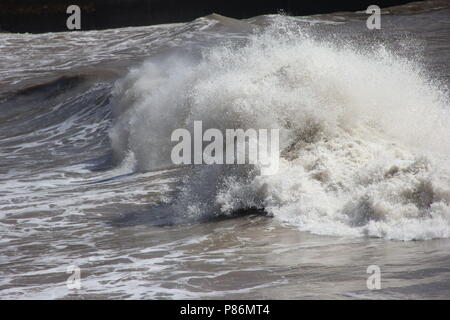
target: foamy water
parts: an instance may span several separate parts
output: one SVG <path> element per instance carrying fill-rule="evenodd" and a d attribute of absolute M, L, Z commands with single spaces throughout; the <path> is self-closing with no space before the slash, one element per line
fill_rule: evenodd
<path fill-rule="evenodd" d="M 368 235 L 400 240 L 445 238 L 450 235 L 450 173 L 449 169 L 450 145 L 442 142 L 450 139 L 450 116 L 447 94 L 414 60 L 398 56 L 381 45 L 364 49 L 353 43 L 313 38 L 311 30 L 301 27 L 278 16 L 267 30 L 252 37 L 244 47 L 235 48 L 234 43 L 203 50 L 201 59 L 179 54 L 149 61 L 131 72 L 118 86 L 116 95 L 119 99 L 120 114 L 111 132 L 113 149 L 121 156 L 133 154 L 137 170 L 152 170 L 171 165 L 170 151 L 173 145 L 167 142 L 171 132 L 180 127 L 192 128 L 194 120 L 202 120 L 204 130 L 211 128 L 281 129 L 281 167 L 276 175 L 269 177 L 252 177 L 248 170 L 205 168 L 208 173 L 195 171 L 184 191 L 182 207 L 191 209 L 193 215 L 208 215 L 255 207 L 262 209 L 282 220 L 297 225 L 299 229 L 325 235 Z"/>
<path fill-rule="evenodd" d="M 435 11 L 384 16 L 382 31 L 366 30 L 364 15 L 301 17 L 265 16 L 239 21 L 215 15 L 184 24 L 84 32 L 34 35 L 0 34 L 0 49 L 6 58 L 1 63 L 0 130 L 0 295 L 10 298 L 449 298 L 448 254 L 450 231 L 450 149 L 448 9 Z M 258 168 L 247 166 L 198 165 L 178 168 L 171 163 L 171 133 L 178 128 L 192 129 L 195 120 L 201 120 L 204 128 L 280 129 L 281 158 L 277 175 L 258 176 Z M 366 267 L 372 264 L 379 265 L 383 273 L 383 291 L 366 290 Z M 68 265 L 81 267 L 83 288 L 75 292 L 66 287 Z"/>

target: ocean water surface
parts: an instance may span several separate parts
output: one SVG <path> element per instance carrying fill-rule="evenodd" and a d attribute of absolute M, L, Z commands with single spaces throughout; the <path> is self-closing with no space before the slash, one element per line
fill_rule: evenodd
<path fill-rule="evenodd" d="M 105 30 L 38 34 L 0 34 L 0 284 L 0 299 L 355 299 L 450 299 L 450 6 L 433 6 L 433 2 L 420 5 L 406 5 L 383 11 L 381 30 L 367 30 L 365 13 L 341 13 L 301 17 L 268 15 L 240 21 L 214 14 L 186 23 Z M 260 177 L 252 166 L 215 165 L 175 166 L 171 163 L 171 133 L 178 128 L 190 128 L 197 119 L 207 128 L 279 128 L 281 155 L 278 174 Z M 366 283 L 370 264 L 381 267 L 381 290 L 368 290 Z M 79 266 L 81 273 L 81 290 L 67 288 L 67 266 Z"/>

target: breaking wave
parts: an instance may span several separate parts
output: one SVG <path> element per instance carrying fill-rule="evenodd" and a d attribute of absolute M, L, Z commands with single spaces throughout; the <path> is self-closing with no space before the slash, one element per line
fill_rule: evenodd
<path fill-rule="evenodd" d="M 250 208 L 263 209 L 270 215 L 302 230 L 324 235 L 349 236 L 368 236 L 406 240 L 450 237 L 450 121 L 448 93 L 444 86 L 428 75 L 414 57 L 407 58 L 381 45 L 365 46 L 356 41 L 347 41 L 334 37 L 317 36 L 291 23 L 287 17 L 277 17 L 268 29 L 253 34 L 245 41 L 231 41 L 194 52 L 179 50 L 151 58 L 138 68 L 133 69 L 115 88 L 115 121 L 109 135 L 117 162 L 133 159 L 136 172 L 170 167 L 171 133 L 178 128 L 192 129 L 194 120 L 202 120 L 204 129 L 251 128 L 279 128 L 281 155 L 279 172 L 271 176 L 259 176 L 255 168 L 248 166 L 215 166 L 201 165 L 188 168 L 177 193 L 168 203 L 179 219 L 194 221 L 210 215 L 227 215 Z"/>

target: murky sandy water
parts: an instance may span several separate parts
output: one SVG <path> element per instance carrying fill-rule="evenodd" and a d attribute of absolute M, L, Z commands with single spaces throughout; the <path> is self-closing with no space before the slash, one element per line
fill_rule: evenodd
<path fill-rule="evenodd" d="M 316 209 L 332 196 L 314 199 L 319 189 L 301 191 L 311 185 L 301 179 L 298 169 L 284 172 L 277 182 L 269 181 L 280 193 L 273 193 L 271 199 L 287 197 L 268 215 L 245 210 L 234 216 L 208 212 L 192 219 L 183 219 L 190 209 L 186 206 L 181 219 L 169 208 L 179 195 L 173 192 L 187 169 L 139 170 L 139 159 L 125 156 L 120 162 L 113 153 L 109 133 L 117 122 L 117 93 L 113 89 L 118 79 L 124 79 L 130 68 L 149 58 L 159 62 L 168 53 L 198 61 L 198 51 L 230 41 L 244 43 L 255 26 L 266 27 L 275 21 L 293 20 L 314 35 L 333 33 L 362 49 L 374 42 L 382 43 L 401 56 L 412 57 L 441 87 L 440 91 L 447 99 L 450 70 L 450 9 L 411 14 L 404 8 L 394 14 L 383 18 L 383 32 L 370 33 L 359 15 L 329 15 L 314 17 L 286 18 L 263 16 L 240 22 L 213 16 L 185 24 L 85 32 L 32 35 L 0 34 L 0 182 L 0 297 L 19 299 L 92 299 L 105 298 L 138 299 L 213 298 L 246 299 L 320 299 L 387 298 L 450 299 L 450 250 L 448 205 L 445 169 L 435 158 L 430 165 L 443 180 L 430 180 L 432 191 L 426 189 L 414 204 L 421 210 L 424 202 L 417 202 L 430 193 L 433 200 L 427 209 L 432 218 L 405 216 L 393 221 L 389 215 L 381 223 L 365 212 L 355 211 L 365 218 L 347 221 L 328 213 L 331 207 L 322 212 L 311 210 L 305 203 Z M 382 290 L 370 291 L 366 285 L 368 265 L 377 265 L 381 268 Z M 81 290 L 71 290 L 66 287 L 67 269 L 72 264 L 81 269 Z M 395 188 L 409 188 L 415 180 L 406 174 L 396 180 Z M 436 141 L 445 160 L 448 140 Z M 409 83 L 398 88 L 398 94 L 409 95 Z M 140 135 L 152 132 L 144 125 L 134 131 Z M 393 187 L 380 184 L 372 190 L 375 194 L 384 188 Z M 321 46 L 303 48 L 327 53 Z M 350 192 L 356 197 L 362 186 L 358 185 Z M 382 143 L 380 154 L 392 152 Z M 408 150 L 402 148 L 406 162 L 410 160 Z M 347 163 L 351 158 L 344 157 L 334 163 Z M 398 201 L 399 210 L 411 205 Z M 137 154 L 148 154 L 132 144 Z M 386 97 L 395 96 L 395 91 L 382 93 Z M 359 60 L 348 65 L 365 65 Z M 331 168 L 331 176 L 340 170 Z M 146 75 L 152 82 L 156 76 Z"/>

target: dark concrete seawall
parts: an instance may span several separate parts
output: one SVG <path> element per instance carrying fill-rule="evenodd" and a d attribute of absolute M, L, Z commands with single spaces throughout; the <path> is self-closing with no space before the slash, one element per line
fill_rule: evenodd
<path fill-rule="evenodd" d="M 343 11 L 352 11 L 363 10 L 373 3 L 383 7 L 403 4 L 411 1 L 389 0 L 385 1 L 369 0 L 317 0 L 313 1 L 293 0 L 189 0 L 182 1 L 177 0 L 0 0 L 0 31 L 17 32 L 28 32 L 35 33 L 46 32 L 67 31 L 66 22 L 69 15 L 65 12 L 68 6 L 74 4 L 81 8 L 81 30 L 101 29 L 189 21 L 212 13 L 216 13 L 235 18 L 246 18 L 263 14 L 277 13 L 282 10 L 291 15 L 305 15 Z"/>

